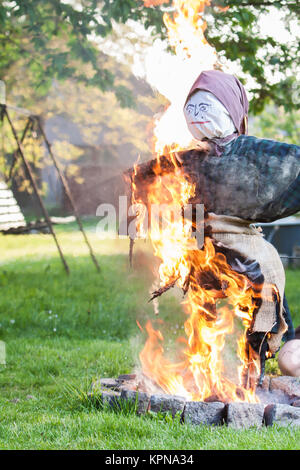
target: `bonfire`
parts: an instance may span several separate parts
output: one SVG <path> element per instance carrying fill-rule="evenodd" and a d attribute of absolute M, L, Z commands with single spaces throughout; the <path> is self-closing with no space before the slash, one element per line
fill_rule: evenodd
<path fill-rule="evenodd" d="M 159 258 L 159 285 L 150 298 L 155 300 L 176 285 L 184 293 L 183 308 L 187 317 L 184 323 L 185 337 L 179 339 L 180 349 L 176 359 L 171 360 L 165 353 L 163 333 L 149 319 L 146 325 L 147 340 L 140 354 L 141 369 L 149 388 L 153 385 L 166 394 L 181 396 L 190 401 L 258 402 L 256 387 L 263 384 L 265 361 L 279 349 L 282 337 L 287 328 L 283 315 L 284 273 L 278 254 L 251 223 L 283 217 L 287 208 L 282 205 L 282 195 L 262 189 L 273 187 L 280 193 L 280 184 L 270 183 L 270 168 L 261 172 L 262 177 L 257 181 L 256 171 L 263 159 L 259 159 L 262 148 L 267 149 L 262 140 L 247 136 L 246 114 L 241 124 L 238 139 L 227 139 L 231 153 L 227 150 L 228 158 L 220 158 L 218 144 L 212 149 L 204 142 L 197 142 L 187 128 L 180 125 L 179 113 L 183 113 L 188 97 L 197 87 L 196 72 L 211 71 L 218 77 L 221 72 L 217 53 L 205 38 L 206 25 L 202 14 L 211 1 L 173 0 L 173 11 L 164 15 L 170 44 L 178 58 L 180 83 L 178 92 L 163 115 L 154 124 L 154 160 L 145 164 L 138 164 L 129 172 L 131 183 L 131 203 L 140 208 L 137 219 L 137 233 L 144 235 L 146 225 L 155 256 Z M 238 334 L 242 326 L 235 348 L 237 361 L 235 379 L 229 378 L 224 364 L 224 353 L 227 338 L 234 333 Z M 286 144 L 285 164 L 299 162 L 299 149 L 292 149 Z M 282 148 L 277 152 L 272 147 L 272 169 L 282 164 Z M 240 240 L 250 235 L 252 245 L 241 247 Z M 242 85 L 236 80 L 245 97 L 245 112 L 248 112 L 248 102 Z M 245 175 L 249 180 L 249 191 L 241 183 Z M 229 156 L 233 170 L 226 174 Z M 272 269 L 266 266 L 266 259 L 272 259 Z M 232 236 L 227 240 L 223 232 L 229 232 Z M 253 180 L 258 190 L 251 191 Z"/>

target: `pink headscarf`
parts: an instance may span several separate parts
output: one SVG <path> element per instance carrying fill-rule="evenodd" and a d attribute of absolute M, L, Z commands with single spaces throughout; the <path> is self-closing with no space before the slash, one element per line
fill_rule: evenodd
<path fill-rule="evenodd" d="M 210 70 L 201 73 L 193 85 L 188 95 L 187 100 L 197 90 L 204 90 L 214 94 L 216 98 L 220 101 L 227 110 L 237 130 L 239 135 L 248 133 L 247 121 L 248 117 L 249 104 L 244 87 L 238 79 L 232 75 L 216 70 Z M 218 144 L 222 145 L 231 140 L 232 140 L 233 136 L 229 136 L 224 139 L 218 139 Z"/>

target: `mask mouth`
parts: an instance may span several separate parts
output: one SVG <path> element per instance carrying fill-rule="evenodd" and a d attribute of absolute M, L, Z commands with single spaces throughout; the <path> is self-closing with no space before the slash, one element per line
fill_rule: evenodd
<path fill-rule="evenodd" d="M 211 121 L 194 121 L 189 124 L 194 124 L 192 125 L 197 124 L 202 124 L 211 123 Z"/>

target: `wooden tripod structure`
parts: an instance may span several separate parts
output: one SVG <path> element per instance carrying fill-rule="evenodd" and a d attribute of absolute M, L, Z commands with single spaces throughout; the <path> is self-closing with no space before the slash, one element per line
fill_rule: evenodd
<path fill-rule="evenodd" d="M 28 133 L 33 127 L 35 123 L 39 132 L 43 139 L 49 155 L 58 174 L 60 180 L 70 204 L 79 227 L 89 251 L 92 260 L 98 272 L 100 272 L 100 267 L 97 260 L 82 224 L 82 222 L 67 181 L 52 150 L 50 142 L 48 140 L 44 130 L 39 116 L 32 115 L 26 110 L 9 106 L 5 104 L 0 104 L 0 118 L 2 123 L 5 118 L 8 122 L 17 147 L 17 150 L 14 155 L 14 160 L 10 169 L 9 177 L 11 177 L 14 165 L 18 154 L 21 159 L 33 189 L 34 194 L 42 212 L 49 230 L 53 238 L 57 248 L 66 273 L 70 274 L 70 269 L 61 248 L 57 238 L 49 215 L 41 196 L 31 167 L 26 157 L 25 152 L 23 147 L 23 143 Z M 22 135 L 20 139 L 19 138 L 9 112 L 9 108 L 27 115 L 27 121 Z"/>

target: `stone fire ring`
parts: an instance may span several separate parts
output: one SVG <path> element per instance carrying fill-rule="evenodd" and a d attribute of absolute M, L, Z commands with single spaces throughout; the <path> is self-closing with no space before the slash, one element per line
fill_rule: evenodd
<path fill-rule="evenodd" d="M 261 402 L 256 404 L 237 402 L 222 403 L 218 401 L 196 402 L 187 401 L 184 397 L 164 394 L 155 394 L 151 395 L 143 391 L 137 390 L 136 375 L 121 375 L 117 379 L 107 378 L 100 379 L 93 383 L 89 394 L 89 398 L 97 397 L 102 403 L 114 408 L 118 407 L 122 401 L 136 405 L 137 414 L 145 414 L 149 411 L 154 412 L 171 413 L 173 417 L 180 415 L 181 422 L 196 425 L 225 425 L 238 429 L 245 429 L 253 426 L 257 427 L 277 425 L 286 427 L 291 426 L 300 426 L 300 378 L 284 376 L 272 377 L 266 376 L 262 388 L 256 391 Z"/>

